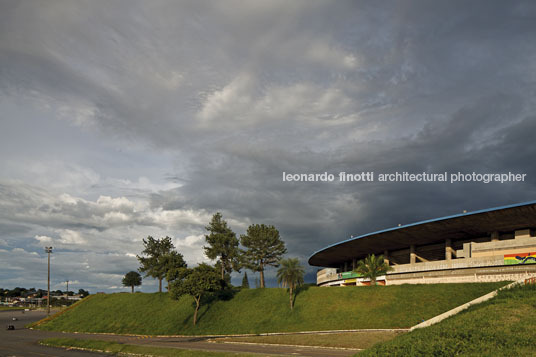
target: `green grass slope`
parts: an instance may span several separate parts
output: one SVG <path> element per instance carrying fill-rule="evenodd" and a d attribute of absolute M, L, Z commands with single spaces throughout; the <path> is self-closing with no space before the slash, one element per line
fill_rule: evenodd
<path fill-rule="evenodd" d="M 309 287 L 298 293 L 294 311 L 289 310 L 287 290 L 277 288 L 240 290 L 225 299 L 216 299 L 201 306 L 197 327 L 192 325 L 193 309 L 193 298 L 184 295 L 179 301 L 171 300 L 166 293 L 136 294 L 123 293 L 94 296 L 70 310 L 40 325 L 39 328 L 49 330 L 146 334 L 223 334 L 342 329 L 375 328 L 400 328 L 409 327 L 482 295 L 505 284 L 503 283 L 476 283 L 472 284 L 452 284 L 330 288 Z"/>
<path fill-rule="evenodd" d="M 536 356 L 536 348 L 534 341 L 536 326 L 536 285 L 533 284 L 499 292 L 497 297 L 487 302 L 475 306 L 438 324 L 403 335 L 358 354 L 359 357 L 368 356 L 452 356 L 456 355 L 473 356 Z"/>

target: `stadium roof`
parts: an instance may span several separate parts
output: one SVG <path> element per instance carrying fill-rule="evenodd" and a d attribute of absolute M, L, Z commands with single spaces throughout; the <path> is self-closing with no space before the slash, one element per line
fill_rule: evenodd
<path fill-rule="evenodd" d="M 406 249 L 411 245 L 422 245 L 443 242 L 448 238 L 452 239 L 475 238 L 490 235 L 492 231 L 509 232 L 525 228 L 536 228 L 536 201 L 522 203 L 492 208 L 438 218 L 382 230 L 359 236 L 331 245 L 312 254 L 308 261 L 311 266 L 332 267 L 338 267 L 340 263 L 351 260 L 355 258 L 360 259 L 370 254 L 383 254 L 384 250 L 395 250 Z"/>

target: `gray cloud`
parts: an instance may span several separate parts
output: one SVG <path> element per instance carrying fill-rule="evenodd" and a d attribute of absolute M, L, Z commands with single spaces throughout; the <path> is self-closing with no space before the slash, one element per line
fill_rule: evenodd
<path fill-rule="evenodd" d="M 171 235 L 192 265 L 202 260 L 203 228 L 213 213 L 220 210 L 239 234 L 251 223 L 275 224 L 288 244 L 290 254 L 305 260 L 315 250 L 356 234 L 453 213 L 534 199 L 536 173 L 532 163 L 535 101 L 536 10 L 530 1 L 491 1 L 430 3 L 426 1 L 405 1 L 392 4 L 346 1 L 244 2 L 116 2 L 99 7 L 90 1 L 71 3 L 51 1 L 44 7 L 30 0 L 0 3 L 0 141 L 0 246 L 9 258 L 18 254 L 42 260 L 42 242 L 58 245 L 57 262 L 63 254 L 97 269 L 75 278 L 95 289 L 105 290 L 118 284 L 121 272 L 135 268 L 142 237 Z M 368 183 L 284 183 L 281 172 L 427 172 L 518 172 L 527 174 L 527 182 L 514 184 Z M 13 271 L 2 275 L 3 281 L 30 279 L 32 267 L 14 262 Z M 65 261 L 61 271 L 84 271 L 84 264 Z"/>

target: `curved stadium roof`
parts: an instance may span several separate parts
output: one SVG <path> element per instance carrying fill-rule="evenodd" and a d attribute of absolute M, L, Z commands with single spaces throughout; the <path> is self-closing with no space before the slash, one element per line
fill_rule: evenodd
<path fill-rule="evenodd" d="M 387 229 L 359 236 L 331 245 L 312 254 L 308 261 L 309 265 L 324 267 L 338 267 L 341 262 L 348 261 L 354 258 L 360 259 L 372 253 L 381 253 L 385 250 L 394 250 L 407 249 L 411 244 L 419 245 L 443 242 L 448 238 L 452 239 L 475 238 L 490 235 L 492 231 L 507 232 L 525 228 L 536 227 L 536 201 L 522 203 L 476 211 L 433 219 Z"/>

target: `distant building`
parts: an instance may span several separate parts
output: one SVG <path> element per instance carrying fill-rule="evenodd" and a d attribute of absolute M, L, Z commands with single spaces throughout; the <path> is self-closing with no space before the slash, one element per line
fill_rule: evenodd
<path fill-rule="evenodd" d="M 459 214 L 395 227 L 359 236 L 334 244 L 314 253 L 309 259 L 309 265 L 327 268 L 317 271 L 317 285 L 323 286 L 365 285 L 369 283 L 352 272 L 358 261 L 370 254 L 382 255 L 393 269 L 388 275 L 378 278 L 378 283 L 389 285 L 401 284 L 471 282 L 485 282 L 515 280 L 536 276 L 536 201 Z"/>

